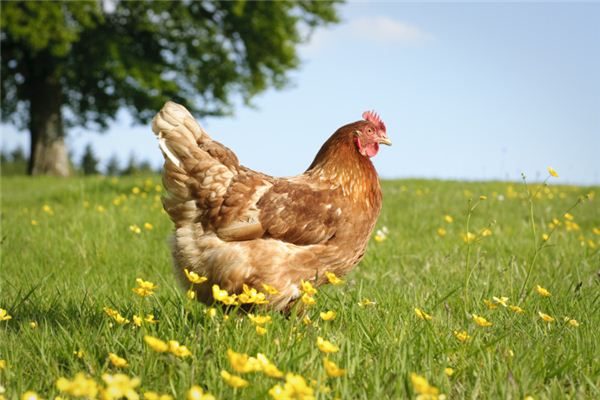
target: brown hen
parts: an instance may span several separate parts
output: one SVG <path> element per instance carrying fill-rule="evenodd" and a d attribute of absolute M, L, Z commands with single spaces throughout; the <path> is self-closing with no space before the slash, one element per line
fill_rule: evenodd
<path fill-rule="evenodd" d="M 197 298 L 208 304 L 213 302 L 211 287 L 215 284 L 231 293 L 241 293 L 244 284 L 261 292 L 265 283 L 277 289 L 279 293 L 267 296 L 271 307 L 281 310 L 286 309 L 301 295 L 301 280 L 309 281 L 316 286 L 326 283 L 326 271 L 342 276 L 361 260 L 380 211 L 382 198 L 378 177 L 370 158 L 376 154 L 380 144 L 391 144 L 384 124 L 374 112 L 365 112 L 362 120 L 341 127 L 325 142 L 306 172 L 292 178 L 275 178 L 241 166 L 234 152 L 209 137 L 184 106 L 169 101 L 154 118 L 152 125 L 165 159 L 163 181 L 167 194 L 163 199 L 164 208 L 175 225 L 172 252 L 176 273 L 188 288 L 183 270 L 187 269 L 208 278 L 208 282 L 195 286 Z"/>

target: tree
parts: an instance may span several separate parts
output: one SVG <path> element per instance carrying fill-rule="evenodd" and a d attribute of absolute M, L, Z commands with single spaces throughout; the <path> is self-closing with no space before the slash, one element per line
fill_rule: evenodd
<path fill-rule="evenodd" d="M 118 175 L 120 166 L 119 165 L 119 161 L 116 155 L 114 153 L 109 159 L 106 166 L 106 175 L 113 176 L 114 176 Z"/>
<path fill-rule="evenodd" d="M 21 128 L 28 128 L 31 134 L 30 173 L 69 175 L 69 165 L 64 140 L 66 129 L 74 125 L 103 130 L 121 107 L 130 111 L 138 123 L 146 123 L 167 99 L 182 102 L 198 115 L 224 115 L 232 112 L 232 101 L 238 94 L 248 104 L 255 95 L 270 87 L 281 88 L 288 82 L 288 71 L 299 66 L 296 46 L 306 40 L 315 27 L 337 21 L 335 0 L 325 2 L 301 0 L 277 2 L 147 1 L 125 2 L 104 2 L 97 0 L 81 2 L 60 1 L 50 2 L 17 1 L 1 3 L 1 83 L 2 119 Z"/>
<path fill-rule="evenodd" d="M 81 169 L 85 175 L 91 175 L 98 174 L 97 166 L 99 162 L 94 153 L 92 146 L 88 143 L 85 148 L 84 153 L 81 160 Z"/>

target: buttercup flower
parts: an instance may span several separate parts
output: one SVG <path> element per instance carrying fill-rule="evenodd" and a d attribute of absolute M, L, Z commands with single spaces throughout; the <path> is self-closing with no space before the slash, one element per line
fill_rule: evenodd
<path fill-rule="evenodd" d="M 326 372 L 329 377 L 340 377 L 344 375 L 345 373 L 345 369 L 341 369 L 332 361 L 325 357 L 323 360 L 324 367 Z"/>
<path fill-rule="evenodd" d="M 317 293 L 317 290 L 315 289 L 310 281 L 307 281 L 301 280 L 301 290 L 306 294 L 310 296 L 311 296 Z"/>
<path fill-rule="evenodd" d="M 321 352 L 326 353 L 335 353 L 339 351 L 339 347 L 326 340 L 319 336 L 317 339 L 317 346 Z"/>
<path fill-rule="evenodd" d="M 12 317 L 12 316 L 8 314 L 8 311 L 4 309 L 0 308 L 0 321 L 7 321 L 13 318 Z"/>
<path fill-rule="evenodd" d="M 559 176 L 557 172 L 551 167 L 549 167 L 551 166 L 547 167 L 547 169 L 549 173 L 552 177 L 557 177 Z"/>
<path fill-rule="evenodd" d="M 249 382 L 242 378 L 238 376 L 230 374 L 230 373 L 225 370 L 222 370 L 220 374 L 224 381 L 230 386 L 234 388 L 243 388 L 249 385 Z"/>
<path fill-rule="evenodd" d="M 103 398 L 112 400 L 120 399 L 124 397 L 129 400 L 138 400 L 139 396 L 135 389 L 140 385 L 140 379 L 136 377 L 132 378 L 123 374 L 119 373 L 114 375 L 106 374 L 102 375 L 102 378 L 107 385 L 103 392 Z"/>
<path fill-rule="evenodd" d="M 266 293 L 272 295 L 278 294 L 279 292 L 276 288 L 272 286 L 265 283 L 263 283 L 262 286 Z"/>
<path fill-rule="evenodd" d="M 325 321 L 329 321 L 335 319 L 336 315 L 335 311 L 330 311 L 332 310 L 325 312 L 321 312 L 320 315 L 321 319 Z"/>
<path fill-rule="evenodd" d="M 160 353 L 169 351 L 169 345 L 165 342 L 157 338 L 152 336 L 147 335 L 145 336 L 144 337 L 144 341 L 155 351 Z"/>
<path fill-rule="evenodd" d="M 555 318 L 551 317 L 551 316 L 540 311 L 538 311 L 538 314 L 542 320 L 548 323 L 551 323 L 555 321 Z"/>
<path fill-rule="evenodd" d="M 414 311 L 417 317 L 422 320 L 431 320 L 432 318 L 432 316 L 421 309 L 419 308 L 415 308 Z"/>
<path fill-rule="evenodd" d="M 469 334 L 465 330 L 461 331 L 454 330 L 456 331 L 453 331 L 454 336 L 461 342 L 465 342 L 467 341 L 471 338 Z"/>
<path fill-rule="evenodd" d="M 344 281 L 336 276 L 336 274 L 332 272 L 326 272 L 325 274 L 329 282 L 330 283 L 334 285 L 338 285 L 343 283 Z"/>
<path fill-rule="evenodd" d="M 71 381 L 63 376 L 56 381 L 56 386 L 58 390 L 74 397 L 86 397 L 91 399 L 96 397 L 98 393 L 98 385 L 94 379 L 86 377 L 84 373 L 78 372 Z"/>
<path fill-rule="evenodd" d="M 473 319 L 476 324 L 482 327 L 488 327 L 493 325 L 492 323 L 487 320 L 483 317 L 479 316 L 475 314 L 472 314 Z"/>
<path fill-rule="evenodd" d="M 514 305 L 509 305 L 508 308 L 518 314 L 523 314 L 525 312 L 521 307 Z"/>
<path fill-rule="evenodd" d="M 208 278 L 207 277 L 198 275 L 196 272 L 190 271 L 187 268 L 183 270 L 188 280 L 193 284 L 200 284 L 208 280 Z"/>
<path fill-rule="evenodd" d="M 124 367 L 128 367 L 128 362 L 123 358 L 114 353 L 109 353 L 109 359 L 112 364 L 117 367 L 124 368 Z"/>
<path fill-rule="evenodd" d="M 194 385 L 187 391 L 186 396 L 186 400 L 215 400 L 214 396 L 208 393 L 204 393 L 204 391 L 200 386 L 196 385 Z"/>
<path fill-rule="evenodd" d="M 550 297 L 551 295 L 551 294 L 548 290 L 543 287 L 539 286 L 541 285 L 536 285 L 535 289 L 539 295 L 543 296 L 544 297 Z"/>

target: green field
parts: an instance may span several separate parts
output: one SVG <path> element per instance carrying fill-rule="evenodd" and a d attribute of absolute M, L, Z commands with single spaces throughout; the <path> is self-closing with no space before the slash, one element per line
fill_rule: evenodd
<path fill-rule="evenodd" d="M 388 227 L 389 233 L 382 241 L 372 240 L 363 262 L 338 286 L 320 287 L 316 303 L 303 315 L 258 311 L 273 317 L 262 336 L 242 310 L 208 312 L 209 307 L 188 299 L 174 279 L 167 240 L 172 227 L 159 202 L 159 176 L 135 178 L 78 178 L 68 179 L 8 177 L 2 179 L 2 246 L 0 274 L 0 306 L 13 318 L 0 323 L 0 398 L 17 399 L 29 389 L 45 399 L 71 398 L 57 389 L 56 380 L 83 372 L 104 387 L 103 375 L 121 373 L 141 379 L 135 390 L 142 399 L 148 390 L 184 399 L 189 388 L 196 384 L 219 399 L 270 399 L 269 390 L 278 384 L 283 389 L 287 379 L 269 377 L 264 372 L 237 373 L 227 358 L 227 349 L 253 356 L 262 353 L 283 372 L 301 375 L 318 399 L 395 399 L 436 398 L 434 387 L 448 399 L 517 399 L 600 398 L 600 235 L 600 189 L 558 185 L 560 178 L 552 178 L 547 186 L 518 183 L 474 183 L 414 180 L 384 181 L 384 204 L 377 228 Z M 192 352 L 187 358 L 153 351 L 144 341 L 144 335 L 180 342 Z M 342 377 L 328 377 L 316 342 L 319 335 L 340 347 L 327 357 L 346 371 Z M 132 291 L 138 277 L 158 284 L 155 294 L 142 299 Z M 220 376 L 223 369 L 250 382 L 246 388 L 233 389 Z M 132 322 L 120 325 L 102 310 L 110 306 Z M 133 325 L 133 316 L 153 314 L 159 323 Z M 110 352 L 126 359 L 129 367 L 116 367 L 107 359 Z M 492 299 L 508 297 L 507 305 L 519 305 L 525 312 L 520 314 Z M 318 314 L 331 309 L 337 313 L 335 320 L 322 321 Z M 471 314 L 478 314 L 493 324 L 489 327 L 478 326 Z M 412 372 L 426 378 L 430 387 L 413 382 Z M 430 320 L 417 317 L 415 307 L 433 316 Z M 543 286 L 552 296 L 541 296 L 534 287 Z M 463 342 L 453 332 L 466 331 L 469 338 Z M 554 322 L 543 321 L 538 312 L 554 317 Z M 466 226 L 476 236 L 465 242 Z M 296 387 L 290 375 L 288 390 Z M 375 305 L 358 304 L 369 298 Z M 312 324 L 302 322 L 307 314 Z"/>

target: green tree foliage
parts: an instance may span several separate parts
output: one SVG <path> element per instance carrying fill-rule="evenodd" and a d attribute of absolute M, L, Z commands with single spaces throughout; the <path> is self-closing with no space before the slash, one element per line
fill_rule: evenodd
<path fill-rule="evenodd" d="M 91 175 L 98 174 L 97 166 L 99 161 L 96 157 L 91 144 L 87 144 L 85 148 L 84 153 L 82 157 L 80 165 L 81 169 L 85 175 Z"/>
<path fill-rule="evenodd" d="M 246 102 L 269 87 L 282 88 L 288 81 L 287 72 L 299 66 L 296 46 L 304 41 L 316 26 L 337 21 L 335 1 L 310 1 L 300 0 L 275 2 L 223 1 L 144 1 L 107 3 L 99 1 L 80 2 L 57 1 L 53 2 L 14 1 L 1 3 L 1 29 L 2 73 L 1 86 L 2 118 L 22 128 L 28 128 L 32 135 L 29 173 L 52 173 L 67 175 L 69 169 L 64 145 L 65 127 L 77 125 L 103 130 L 121 107 L 129 110 L 137 122 L 146 123 L 167 99 L 183 103 L 198 115 L 222 115 L 232 112 L 232 102 L 237 94 Z"/>

